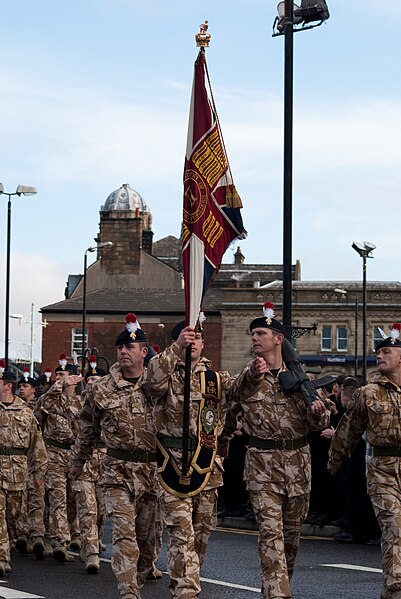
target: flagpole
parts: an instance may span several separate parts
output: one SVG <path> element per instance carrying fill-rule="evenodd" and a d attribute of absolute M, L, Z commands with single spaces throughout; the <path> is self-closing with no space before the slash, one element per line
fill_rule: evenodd
<path fill-rule="evenodd" d="M 182 466 L 181 471 L 180 484 L 186 485 L 190 485 L 190 479 L 188 475 L 189 465 L 189 432 L 190 410 L 191 364 L 191 353 L 192 344 L 189 344 L 186 349 L 185 356 L 185 374 L 184 387 L 183 420 L 182 456 Z"/>
<path fill-rule="evenodd" d="M 202 302 L 212 276 L 218 272 L 224 252 L 232 241 L 246 236 L 240 211 L 242 207 L 241 199 L 235 187 L 222 135 L 206 65 L 205 48 L 209 46 L 211 36 L 208 32 L 208 21 L 200 25 L 200 31 L 195 36 L 197 48 L 200 48 L 194 67 L 194 75 L 190 107 L 184 171 L 183 213 L 182 234 L 182 257 L 185 293 L 186 326 L 196 327 L 200 315 Z M 186 348 L 185 359 L 185 375 L 183 405 L 182 436 L 182 463 L 180 471 L 180 485 L 191 486 L 191 460 L 192 450 L 189 433 L 190 417 L 190 398 L 192 371 L 192 355 L 191 344 Z M 205 84 L 206 79 L 209 85 L 209 94 Z"/>

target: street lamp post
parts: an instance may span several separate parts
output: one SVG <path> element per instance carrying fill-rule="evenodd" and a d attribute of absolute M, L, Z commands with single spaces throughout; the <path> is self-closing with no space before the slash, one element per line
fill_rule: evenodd
<path fill-rule="evenodd" d="M 82 316 L 82 346 L 81 355 L 82 353 L 81 362 L 81 374 L 84 375 L 84 366 L 86 347 L 86 336 L 85 332 L 86 324 L 86 301 L 87 267 L 87 256 L 88 252 L 92 253 L 101 248 L 106 247 L 110 247 L 114 244 L 110 241 L 98 243 L 94 246 L 91 246 L 86 249 L 84 255 L 83 278 L 83 293 Z"/>
<path fill-rule="evenodd" d="M 363 327 L 362 334 L 362 372 L 363 384 L 366 384 L 367 362 L 366 337 L 367 321 L 367 294 L 366 275 L 367 271 L 366 264 L 367 258 L 374 258 L 371 254 L 376 247 L 374 244 L 366 241 L 362 243 L 356 242 L 352 242 L 352 248 L 361 256 L 363 263 L 363 274 L 362 278 L 363 282 L 362 304 L 363 310 L 363 316 L 362 323 Z"/>
<path fill-rule="evenodd" d="M 0 194 L 7 195 L 8 197 L 7 224 L 7 234 L 6 257 L 6 287 L 5 310 L 5 341 L 4 358 L 6 366 L 8 366 L 9 348 L 9 315 L 10 293 L 10 272 L 11 238 L 11 197 L 16 195 L 20 196 L 23 195 L 25 196 L 34 195 L 38 192 L 35 187 L 30 187 L 22 185 L 19 185 L 14 193 L 9 193 L 5 191 L 2 183 L 0 183 Z"/>
<path fill-rule="evenodd" d="M 292 0 L 284 0 L 277 5 L 278 14 L 273 25 L 273 37 L 284 35 L 284 136 L 283 193 L 283 324 L 287 337 L 291 339 L 292 315 L 292 212 L 293 146 L 293 34 L 297 31 L 303 31 L 320 25 L 329 18 L 329 12 L 325 0 L 301 0 L 301 7 L 297 6 Z"/>

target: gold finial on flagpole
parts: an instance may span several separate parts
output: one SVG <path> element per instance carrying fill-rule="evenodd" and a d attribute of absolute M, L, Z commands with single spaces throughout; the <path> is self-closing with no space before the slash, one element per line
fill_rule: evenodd
<path fill-rule="evenodd" d="M 211 34 L 207 33 L 208 27 L 208 22 L 207 20 L 202 24 L 200 26 L 200 30 L 195 36 L 196 42 L 196 46 L 202 48 L 209 47 L 210 40 L 211 38 Z"/>

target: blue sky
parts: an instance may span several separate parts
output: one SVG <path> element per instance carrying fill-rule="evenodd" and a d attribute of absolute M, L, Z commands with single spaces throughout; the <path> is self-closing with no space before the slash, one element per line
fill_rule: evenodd
<path fill-rule="evenodd" d="M 193 64 L 197 53 L 193 37 L 206 18 L 213 39 L 206 56 L 234 179 L 244 202 L 243 218 L 249 237 L 240 245 L 248 263 L 281 262 L 282 254 L 283 38 L 271 38 L 277 2 L 262 0 L 146 0 L 71 0 L 67 2 L 15 0 L 2 3 L 0 49 L 0 180 L 11 193 L 19 183 L 38 187 L 38 195 L 12 199 L 12 269 L 11 312 L 24 314 L 29 319 L 31 301 L 37 308 L 62 299 L 67 274 L 82 272 L 83 254 L 98 232 L 99 210 L 109 193 L 127 182 L 143 196 L 153 215 L 155 240 L 170 234 L 179 235 L 182 206 L 182 176 Z M 373 280 L 400 280 L 401 251 L 398 229 L 401 176 L 399 142 L 401 135 L 401 95 L 399 71 L 401 6 L 377 0 L 328 0 L 331 17 L 324 26 L 294 35 L 294 137 L 293 260 L 300 259 L 303 280 L 360 280 L 362 261 L 351 248 L 352 241 L 368 240 L 378 245 L 368 265 L 368 277 Z M 29 324 L 10 323 L 11 354 L 24 354 L 29 336 Z M 0 197 L 0 281 L 4 281 L 7 197 Z M 4 298 L 0 298 L 0 322 L 4 322 Z M 231 262 L 235 247 L 228 250 L 223 261 Z"/>

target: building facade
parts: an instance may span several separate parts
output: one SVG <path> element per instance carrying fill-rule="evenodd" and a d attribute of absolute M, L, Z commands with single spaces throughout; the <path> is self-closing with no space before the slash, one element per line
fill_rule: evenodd
<path fill-rule="evenodd" d="M 124 325 L 124 315 L 134 311 L 151 344 L 164 348 L 170 341 L 170 329 L 184 317 L 184 300 L 180 240 L 172 235 L 153 243 L 152 216 L 141 195 L 126 183 L 109 195 L 100 211 L 99 233 L 95 239 L 97 244 L 112 242 L 112 246 L 98 249 L 97 259 L 86 271 L 86 296 L 85 345 L 90 351 L 93 347 L 110 363 L 115 361 L 114 340 Z M 292 269 L 293 283 L 292 319 L 296 336 L 294 343 L 303 360 L 310 366 L 321 366 L 322 373 L 339 374 L 362 373 L 362 283 L 346 281 L 301 281 L 301 266 L 298 260 Z M 274 303 L 277 318 L 281 319 L 282 299 L 282 264 L 248 264 L 238 246 L 232 264 L 222 264 L 218 275 L 207 293 L 203 308 L 206 314 L 205 333 L 206 354 L 216 369 L 222 368 L 236 374 L 251 357 L 251 342 L 248 327 L 251 320 L 261 314 L 263 303 L 269 301 Z M 42 366 L 55 368 L 60 353 L 66 353 L 71 360 L 82 353 L 83 339 L 82 323 L 84 275 L 69 275 L 64 300 L 42 308 L 42 316 L 50 324 L 43 331 Z M 387 332 L 392 322 L 401 320 L 401 282 L 371 282 L 367 283 L 367 354 L 368 376 L 375 371 L 374 345 L 379 339 L 379 327 Z"/>

